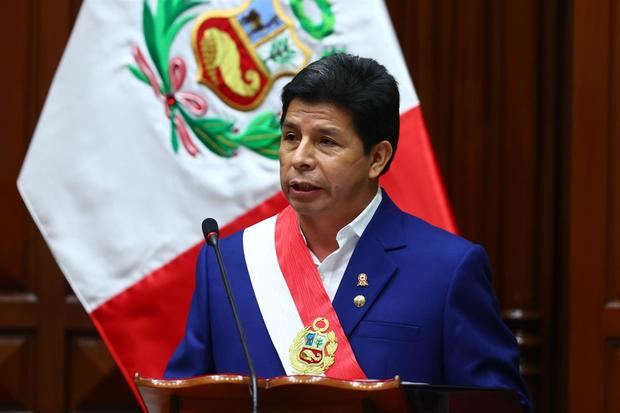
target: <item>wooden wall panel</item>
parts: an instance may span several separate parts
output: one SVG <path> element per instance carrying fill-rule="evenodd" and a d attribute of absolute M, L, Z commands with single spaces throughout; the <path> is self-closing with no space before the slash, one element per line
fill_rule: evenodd
<path fill-rule="evenodd" d="M 35 380 L 35 341 L 32 333 L 36 322 L 36 278 L 28 271 L 29 261 L 28 234 L 30 223 L 15 186 L 15 180 L 28 144 L 27 136 L 29 127 L 28 96 L 23 87 L 27 84 L 30 61 L 29 47 L 32 5 L 28 2 L 20 2 L 10 6 L 5 2 L 0 5 L 0 37 L 14 42 L 0 42 L 0 53 L 3 57 L 3 63 L 0 67 L 0 77 L 5 85 L 14 86 L 5 88 L 0 104 L 0 117 L 2 148 L 0 152 L 0 195 L 3 218 L 0 233 L 0 411 L 30 411 L 34 410 Z"/>
<path fill-rule="evenodd" d="M 620 180 L 620 129 L 620 1 L 612 0 L 610 14 L 611 18 L 609 36 L 609 52 L 610 56 L 609 69 L 609 88 L 610 92 L 609 107 L 610 118 L 609 123 L 608 158 L 608 170 L 609 182 L 607 191 L 609 195 L 608 217 L 609 225 L 607 258 L 608 266 L 606 285 L 606 295 L 605 300 L 608 306 L 620 306 Z"/>
<path fill-rule="evenodd" d="M 88 317 L 68 286 L 42 238 L 28 214 L 17 191 L 16 180 L 50 84 L 70 33 L 81 2 L 77 0 L 48 1 L 44 0 L 25 0 L 14 2 L 0 2 L 0 52 L 3 57 L 0 73 L 5 88 L 0 104 L 0 120 L 2 148 L 0 154 L 0 210 L 3 217 L 0 233 L 0 412 L 25 412 L 138 411 L 138 406 L 103 343 L 98 337 Z M 76 346 L 75 334 L 89 337 Z"/>
<path fill-rule="evenodd" d="M 606 363 L 605 361 L 606 370 L 605 374 L 606 380 L 605 390 L 606 396 L 605 404 L 606 406 L 605 413 L 615 413 L 620 412 L 620 391 L 617 390 L 620 389 L 620 341 L 618 340 L 608 341 L 606 348 Z"/>
<path fill-rule="evenodd" d="M 35 375 L 33 351 L 33 341 L 31 336 L 27 335 L 3 334 L 0 337 L 0 410 L 17 412 L 22 411 L 33 411 L 35 389 L 34 385 L 35 381 Z"/>
<path fill-rule="evenodd" d="M 69 367 L 68 403 L 70 412 L 85 412 L 106 410 L 111 411 L 127 411 L 135 410 L 135 403 L 134 396 L 127 385 L 105 345 L 97 335 L 92 334 L 72 334 L 70 338 L 69 351 L 70 356 Z"/>
<path fill-rule="evenodd" d="M 12 218 L 3 220 L 0 236 L 0 293 L 22 293 L 32 290 L 33 280 L 26 269 L 27 259 L 26 239 L 29 222 L 25 210 L 16 190 L 15 181 L 29 141 L 25 138 L 28 133 L 28 105 L 27 96 L 22 87 L 9 87 L 4 92 L 0 104 L 0 122 L 3 131 L 2 148 L 0 152 L 0 163 L 3 169 L 0 179 L 0 190 L 2 194 L 2 209 L 4 216 Z M 28 2 L 20 2 L 9 8 L 7 2 L 0 4 L 0 35 L 4 39 L 13 39 L 15 43 L 1 42 L 0 52 L 7 64 L 0 65 L 0 77 L 7 85 L 26 85 L 29 65 L 28 45 L 30 37 L 29 28 L 31 24 L 30 16 L 31 8 Z M 14 139 L 19 136 L 23 139 Z"/>
<path fill-rule="evenodd" d="M 618 344 L 620 337 L 620 295 L 618 289 L 618 276 L 620 269 L 618 257 L 620 190 L 618 166 L 620 159 L 618 144 L 620 137 L 620 53 L 618 36 L 620 32 L 620 2 L 616 0 L 585 1 L 575 0 L 572 12 L 573 25 L 572 36 L 573 44 L 571 62 L 573 69 L 569 81 L 572 92 L 570 120 L 570 175 L 569 224 L 570 232 L 568 254 L 570 283 L 569 306 L 570 329 L 569 340 L 569 412 L 591 411 L 618 412 Z"/>
<path fill-rule="evenodd" d="M 499 207 L 502 212 L 499 224 L 501 228 L 500 243 L 502 265 L 497 268 L 501 272 L 504 284 L 500 292 L 500 300 L 506 308 L 525 309 L 532 311 L 539 311 L 538 303 L 534 296 L 536 289 L 534 251 L 538 247 L 535 236 L 537 201 L 537 159 L 538 152 L 537 141 L 546 137 L 541 137 L 537 128 L 539 120 L 538 109 L 540 94 L 537 78 L 539 42 L 538 33 L 540 29 L 536 24 L 539 19 L 538 1 L 505 2 L 503 17 L 504 22 L 503 69 L 504 77 L 502 83 L 504 92 L 501 117 L 503 118 L 501 134 L 494 137 L 502 141 L 500 176 L 504 177 L 501 183 L 502 191 Z"/>

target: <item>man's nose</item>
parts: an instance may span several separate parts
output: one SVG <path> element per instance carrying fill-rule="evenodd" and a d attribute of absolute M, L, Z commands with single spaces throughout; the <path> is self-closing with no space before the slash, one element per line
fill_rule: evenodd
<path fill-rule="evenodd" d="M 312 169 L 315 164 L 314 148 L 310 140 L 303 138 L 295 149 L 293 154 L 292 159 L 293 166 L 297 169 L 301 170 L 308 169 Z"/>

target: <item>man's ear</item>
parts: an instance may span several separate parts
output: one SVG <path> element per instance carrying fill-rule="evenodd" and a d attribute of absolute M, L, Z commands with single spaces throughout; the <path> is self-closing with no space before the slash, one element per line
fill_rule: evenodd
<path fill-rule="evenodd" d="M 387 140 L 383 140 L 372 147 L 370 153 L 370 159 L 369 178 L 374 179 L 380 176 L 381 173 L 392 156 L 393 152 L 392 146 Z"/>

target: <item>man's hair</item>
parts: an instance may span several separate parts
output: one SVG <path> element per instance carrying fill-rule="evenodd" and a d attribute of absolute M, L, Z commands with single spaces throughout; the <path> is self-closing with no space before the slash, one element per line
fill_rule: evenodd
<path fill-rule="evenodd" d="M 346 54 L 334 54 L 314 62 L 303 69 L 283 88 L 281 125 L 284 121 L 291 101 L 297 98 L 306 103 L 328 103 L 333 104 L 349 112 L 352 117 L 354 131 L 362 138 L 365 153 L 368 154 L 373 146 L 383 140 L 387 140 L 392 146 L 393 154 L 381 174 L 387 172 L 396 151 L 399 134 L 399 105 L 400 99 L 397 82 L 384 66 L 372 59 Z"/>

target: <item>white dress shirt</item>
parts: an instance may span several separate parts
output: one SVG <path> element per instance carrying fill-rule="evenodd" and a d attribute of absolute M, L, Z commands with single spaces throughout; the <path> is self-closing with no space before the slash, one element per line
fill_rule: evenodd
<path fill-rule="evenodd" d="M 381 187 L 379 188 L 376 195 L 363 211 L 351 222 L 345 226 L 337 233 L 336 238 L 339 248 L 333 252 L 321 262 L 309 248 L 310 254 L 320 274 L 325 289 L 331 301 L 333 301 L 338 288 L 354 250 L 361 236 L 381 203 L 382 197 Z"/>

